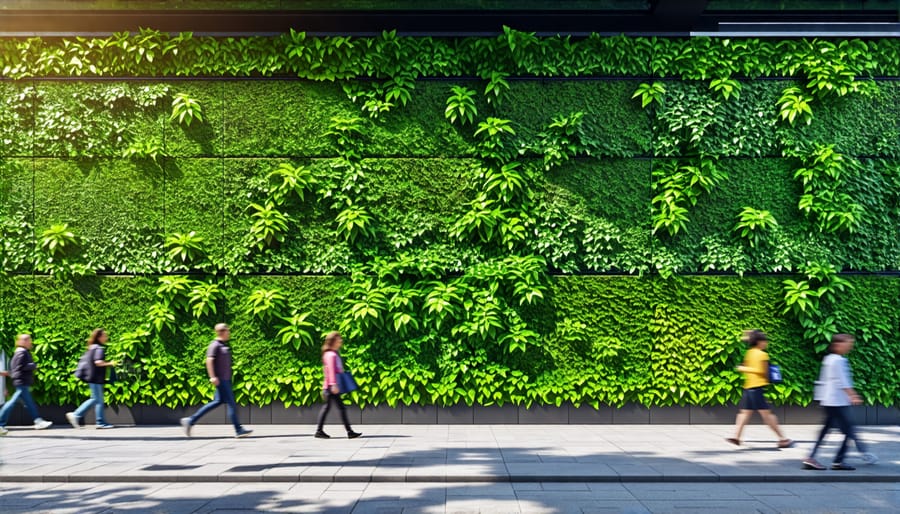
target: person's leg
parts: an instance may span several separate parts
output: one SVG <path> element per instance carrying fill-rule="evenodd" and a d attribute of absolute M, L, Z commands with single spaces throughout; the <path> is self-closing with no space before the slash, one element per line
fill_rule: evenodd
<path fill-rule="evenodd" d="M 850 411 L 849 407 L 833 407 L 833 413 L 835 417 L 835 422 L 837 426 L 844 435 L 844 438 L 840 447 L 835 457 L 833 463 L 838 464 L 843 463 L 849 444 L 851 438 L 851 434 L 853 434 L 852 425 L 847 415 Z"/>
<path fill-rule="evenodd" d="M 330 391 L 325 391 L 325 403 L 321 409 L 318 416 L 317 433 L 322 432 L 324 427 L 325 420 L 331 408 L 332 400 L 332 395 Z"/>
<path fill-rule="evenodd" d="M 742 433 L 745 427 L 748 423 L 753 413 L 752 410 L 745 409 L 741 409 L 738 414 L 736 418 L 735 427 L 735 432 L 734 439 L 740 442 Z"/>
<path fill-rule="evenodd" d="M 30 392 L 30 386 L 16 386 L 20 393 L 20 398 L 35 423 L 36 423 L 42 419 L 38 411 L 37 406 Z"/>
<path fill-rule="evenodd" d="M 814 459 L 817 452 L 834 423 L 833 417 L 830 412 L 829 407 L 825 407 L 825 419 L 823 425 L 819 435 L 813 447 L 809 456 L 809 459 Z"/>
<path fill-rule="evenodd" d="M 12 410 L 21 397 L 21 393 L 17 387 L 16 390 L 6 403 L 0 408 L 0 427 L 5 427 L 7 423 Z"/>
<path fill-rule="evenodd" d="M 843 407 L 842 410 L 844 410 L 847 421 L 848 431 L 850 432 L 849 437 L 853 440 L 858 451 L 864 454 L 868 452 L 866 443 L 860 439 L 855 422 L 852 416 L 852 409 L 849 407 Z"/>
<path fill-rule="evenodd" d="M 241 432 L 242 427 L 238 419 L 236 402 L 234 396 L 231 381 L 222 381 L 218 387 L 219 396 L 226 405 L 227 414 L 237 432 Z"/>
<path fill-rule="evenodd" d="M 775 432 L 781 442 L 786 439 L 781 431 L 778 421 L 777 416 L 768 409 L 764 409 L 759 411 L 760 414 L 764 422 Z"/>
<path fill-rule="evenodd" d="M 334 395 L 336 404 L 338 408 L 341 418 L 347 432 L 349 433 L 353 432 L 352 428 L 349 421 L 347 412 L 346 407 L 343 402 L 340 394 L 336 394 L 338 395 Z"/>
<path fill-rule="evenodd" d="M 90 384 L 91 396 L 94 401 L 96 424 L 100 426 L 106 425 L 108 424 L 105 419 L 104 386 L 103 384 Z"/>
<path fill-rule="evenodd" d="M 217 385 L 213 400 L 199 409 L 196 413 L 188 418 L 189 425 L 194 425 L 198 420 L 204 416 L 210 411 L 221 405 L 222 401 L 220 393 L 220 389 Z"/>
<path fill-rule="evenodd" d="M 866 444 L 859 438 L 852 415 L 852 409 L 848 406 L 843 407 L 839 407 L 840 415 L 843 420 L 844 426 L 844 431 L 848 444 L 851 439 L 860 453 L 864 454 L 868 453 Z"/>
<path fill-rule="evenodd" d="M 94 384 L 88 384 L 90 392 L 90 397 L 81 404 L 73 413 L 78 420 L 82 420 L 87 412 L 96 402 L 93 387 Z"/>

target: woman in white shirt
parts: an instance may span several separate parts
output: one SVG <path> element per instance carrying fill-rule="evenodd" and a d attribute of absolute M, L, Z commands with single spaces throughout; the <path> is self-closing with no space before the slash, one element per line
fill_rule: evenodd
<path fill-rule="evenodd" d="M 856 469 L 843 462 L 848 448 L 849 440 L 853 440 L 857 448 L 862 454 L 862 460 L 868 464 L 874 464 L 879 459 L 866 451 L 866 446 L 857 435 L 852 417 L 851 405 L 860 405 L 862 400 L 853 387 L 852 375 L 849 364 L 845 356 L 852 351 L 854 344 L 853 336 L 846 334 L 837 334 L 833 336 L 828 355 L 823 360 L 814 395 L 816 400 L 824 407 L 826 416 L 823 428 L 808 458 L 802 462 L 804 469 L 815 470 L 823 470 L 827 468 L 815 459 L 815 455 L 831 428 L 838 428 L 846 436 L 833 461 L 831 469 L 851 471 Z"/>

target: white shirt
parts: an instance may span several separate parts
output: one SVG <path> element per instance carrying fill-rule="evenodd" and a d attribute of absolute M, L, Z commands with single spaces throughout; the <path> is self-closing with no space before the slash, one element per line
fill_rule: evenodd
<path fill-rule="evenodd" d="M 815 392 L 815 399 L 820 401 L 821 405 L 834 407 L 849 406 L 853 403 L 845 390 L 853 387 L 852 374 L 847 359 L 840 355 L 832 353 L 826 356 L 823 360 Z"/>

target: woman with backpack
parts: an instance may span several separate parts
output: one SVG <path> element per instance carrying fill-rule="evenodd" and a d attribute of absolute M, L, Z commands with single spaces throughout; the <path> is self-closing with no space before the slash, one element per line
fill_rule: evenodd
<path fill-rule="evenodd" d="M 315 438 L 327 439 L 331 437 L 323 431 L 326 417 L 331 408 L 332 404 L 336 405 L 339 411 L 349 439 L 360 437 L 362 434 L 353 431 L 348 418 L 345 406 L 341 398 L 342 391 L 339 386 L 339 375 L 344 373 L 343 363 L 338 353 L 343 343 L 340 333 L 333 331 L 326 335 L 322 350 L 322 355 L 324 378 L 322 395 L 326 402 L 319 413 L 317 429 Z"/>
<path fill-rule="evenodd" d="M 114 361 L 105 361 L 105 346 L 108 340 L 108 334 L 102 329 L 94 329 L 87 341 L 87 353 L 88 371 L 85 381 L 89 384 L 90 398 L 84 402 L 73 412 L 66 413 L 66 419 L 75 428 L 81 428 L 83 417 L 91 406 L 95 406 L 96 422 L 96 429 L 111 429 L 115 426 L 106 422 L 104 414 L 104 386 L 106 382 L 106 368 L 117 365 Z"/>
<path fill-rule="evenodd" d="M 726 439 L 730 444 L 741 445 L 741 436 L 754 411 L 758 411 L 764 422 L 779 436 L 778 448 L 788 448 L 793 446 L 794 442 L 783 435 L 779 426 L 777 416 L 772 413 L 764 395 L 765 388 L 769 383 L 769 358 L 766 352 L 768 341 L 766 334 L 758 330 L 749 330 L 744 333 L 743 341 L 749 346 L 742 364 L 735 369 L 744 374 L 745 379 L 742 398 L 739 405 L 739 412 L 736 418 L 735 435 L 731 438 Z"/>

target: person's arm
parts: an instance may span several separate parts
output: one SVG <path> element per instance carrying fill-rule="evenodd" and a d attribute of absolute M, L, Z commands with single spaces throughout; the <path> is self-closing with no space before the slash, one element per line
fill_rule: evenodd
<path fill-rule="evenodd" d="M 210 381 L 213 385 L 218 386 L 220 382 L 218 378 L 215 373 L 215 366 L 214 368 L 215 358 L 213 357 L 207 357 L 206 362 L 206 367 Z"/>
<path fill-rule="evenodd" d="M 764 360 L 759 360 L 758 362 L 759 366 L 747 366 L 743 364 L 736 367 L 737 371 L 744 373 L 753 374 L 757 374 L 763 376 L 767 375 L 767 368 L 768 360 L 767 358 Z"/>
<path fill-rule="evenodd" d="M 328 387 L 332 393 L 337 394 L 340 392 L 336 382 L 336 358 L 337 356 L 335 352 L 327 352 L 323 357 L 325 380 L 326 387 Z"/>
<path fill-rule="evenodd" d="M 839 382 L 840 380 L 840 387 L 847 395 L 853 405 L 859 405 L 863 403 L 861 398 L 855 390 L 852 379 L 850 378 L 849 367 L 849 362 L 845 359 L 841 359 L 838 377 Z"/>
<path fill-rule="evenodd" d="M 105 350 L 101 350 L 98 356 L 99 358 L 94 360 L 94 365 L 98 367 L 109 367 L 117 365 L 115 361 L 109 361 L 105 360 Z"/>

